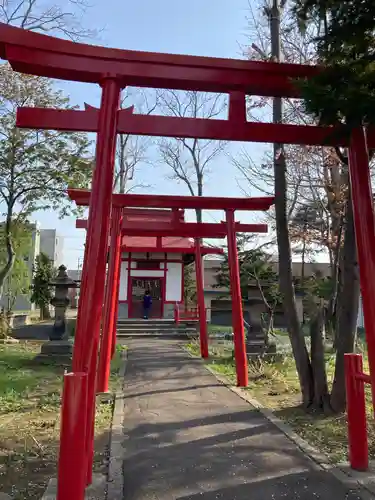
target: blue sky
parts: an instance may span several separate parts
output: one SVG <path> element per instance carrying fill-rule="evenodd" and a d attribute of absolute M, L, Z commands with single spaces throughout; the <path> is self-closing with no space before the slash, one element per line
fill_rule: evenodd
<path fill-rule="evenodd" d="M 84 23 L 85 28 L 102 30 L 94 42 L 102 45 L 128 49 L 233 58 L 241 57 L 239 44 L 245 43 L 246 19 L 248 0 L 191 0 L 187 2 L 172 0 L 139 0 L 135 1 L 121 0 L 91 0 L 92 7 L 85 14 Z M 39 220 L 44 228 L 56 228 L 65 239 L 64 250 L 64 261 L 69 268 L 77 268 L 77 259 L 83 255 L 84 231 L 75 229 L 75 221 L 71 217 L 60 221 L 55 214 L 46 212 L 35 215 L 35 219 Z M 223 155 L 211 165 L 212 172 L 206 180 L 206 194 L 216 196 L 238 196 L 242 194 L 238 184 L 239 173 L 233 168 L 227 155 Z M 153 182 L 152 192 L 163 194 L 173 193 L 188 194 L 185 187 L 165 179 L 165 171 L 161 168 L 142 165 L 139 175 L 139 179 Z M 57 82 L 57 86 L 65 91 L 70 96 L 72 103 L 82 106 L 85 101 L 92 105 L 99 105 L 100 92 L 97 86 L 65 82 Z M 250 144 L 249 149 L 253 156 L 260 159 L 264 150 L 262 146 Z M 221 220 L 221 214 L 207 214 L 207 221 Z M 239 214 L 240 221 L 253 221 L 252 214 Z M 233 155 L 241 146 L 237 144 L 231 144 L 227 152 Z"/>

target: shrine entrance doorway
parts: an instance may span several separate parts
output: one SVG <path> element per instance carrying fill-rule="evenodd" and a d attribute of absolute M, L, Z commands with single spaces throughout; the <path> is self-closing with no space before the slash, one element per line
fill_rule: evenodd
<path fill-rule="evenodd" d="M 144 315 L 143 306 L 143 299 L 145 291 L 148 290 L 152 298 L 152 306 L 149 314 L 149 318 L 162 318 L 163 308 L 163 278 L 137 278 L 131 278 L 131 289 L 129 305 L 129 318 L 138 319 L 142 319 Z"/>

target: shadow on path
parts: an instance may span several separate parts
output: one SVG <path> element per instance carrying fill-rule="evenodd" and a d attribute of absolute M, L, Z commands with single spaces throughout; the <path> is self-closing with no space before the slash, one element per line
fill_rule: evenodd
<path fill-rule="evenodd" d="M 124 499 L 129 500 L 197 500 L 201 498 L 205 500 L 223 499 L 232 500 L 286 500 L 330 500 L 334 497 L 341 500 L 357 500 L 361 498 L 358 493 L 349 491 L 330 474 L 317 469 L 292 442 L 255 409 L 217 381 L 203 366 L 200 360 L 191 359 L 174 341 L 146 339 L 131 340 L 125 389 Z"/>

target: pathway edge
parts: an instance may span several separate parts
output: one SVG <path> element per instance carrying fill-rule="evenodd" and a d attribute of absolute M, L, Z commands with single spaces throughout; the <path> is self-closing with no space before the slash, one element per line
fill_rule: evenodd
<path fill-rule="evenodd" d="M 289 439 L 299 448 L 315 467 L 330 473 L 338 480 L 348 488 L 359 490 L 363 500 L 373 500 L 375 497 L 375 461 L 370 462 L 370 470 L 367 472 L 359 472 L 351 470 L 348 463 L 334 465 L 330 463 L 328 457 L 310 444 L 296 433 L 289 424 L 282 420 L 273 413 L 273 411 L 265 407 L 258 401 L 254 398 L 250 396 L 242 389 L 231 384 L 227 378 L 217 373 L 205 363 L 200 357 L 193 354 L 184 346 L 180 346 L 192 359 L 201 359 L 202 365 L 222 384 L 256 409 L 269 421 L 274 425 Z"/>
<path fill-rule="evenodd" d="M 124 409 L 124 393 L 125 377 L 128 359 L 128 350 L 124 350 L 122 354 L 123 363 L 119 371 L 119 376 L 122 377 L 122 382 L 121 389 L 115 393 L 115 400 L 111 430 L 107 486 L 107 500 L 117 500 L 123 498 L 124 481 L 123 472 L 123 468 L 124 448 L 123 450 L 124 436 L 123 429 L 125 412 Z"/>

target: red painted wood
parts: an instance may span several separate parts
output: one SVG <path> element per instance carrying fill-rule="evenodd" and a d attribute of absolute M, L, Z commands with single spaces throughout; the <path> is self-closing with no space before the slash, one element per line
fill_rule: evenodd
<path fill-rule="evenodd" d="M 201 357 L 205 359 L 209 357 L 208 344 L 208 333 L 206 317 L 206 313 L 204 297 L 204 269 L 202 256 L 201 251 L 201 242 L 199 238 L 195 239 L 196 260 L 195 264 L 196 274 L 196 284 L 197 294 L 198 308 L 198 312 L 200 327 L 200 349 Z"/>
<path fill-rule="evenodd" d="M 142 52 L 107 48 L 77 43 L 25 30 L 0 23 L 0 57 L 7 59 L 16 71 L 59 79 L 98 83 L 104 75 L 110 73 L 118 75 L 125 85 L 228 93 L 232 91 L 240 91 L 255 95 L 295 97 L 299 96 L 299 90 L 293 83 L 292 78 L 307 78 L 319 72 L 318 67 L 294 64 L 252 61 Z"/>
<path fill-rule="evenodd" d="M 359 270 L 366 338 L 368 349 L 368 358 L 370 370 L 373 408 L 375 413 L 375 309 L 374 305 L 375 291 L 375 235 L 373 194 L 369 164 L 369 159 L 366 138 L 363 128 L 357 128 L 352 131 L 351 145 L 349 149 L 349 172 L 351 184 L 352 201 L 355 227 L 355 234 L 359 266 Z"/>
<path fill-rule="evenodd" d="M 172 247 L 166 248 L 165 246 L 160 248 L 147 246 L 143 247 L 138 247 L 122 246 L 122 252 L 130 251 L 134 253 L 142 253 L 146 252 L 153 253 L 161 253 L 167 251 L 168 254 L 172 254 L 176 253 L 181 254 L 194 254 L 195 252 L 194 247 Z M 223 255 L 225 251 L 221 248 L 210 247 L 204 246 L 206 247 L 202 247 L 202 255 Z"/>
<path fill-rule="evenodd" d="M 186 118 L 133 114 L 131 107 L 118 112 L 118 133 L 137 135 L 173 137 L 198 138 L 200 139 L 267 143 L 280 142 L 285 144 L 349 146 L 349 138 L 344 128 L 336 127 L 325 127 L 309 125 L 276 124 L 270 123 L 248 122 L 241 118 L 240 110 L 236 109 L 234 104 L 229 109 L 229 120 L 217 120 L 197 118 Z M 86 110 L 60 110 L 44 108 L 18 108 L 17 113 L 17 127 L 24 128 L 52 129 L 63 131 L 74 131 L 97 132 L 98 110 L 87 105 Z M 375 148 L 375 129 L 370 129 L 368 133 L 368 143 L 371 148 Z"/>
<path fill-rule="evenodd" d="M 163 237 L 174 236 L 193 238 L 213 238 L 217 239 L 226 237 L 227 232 L 225 223 L 190 223 L 186 222 L 175 225 L 154 223 L 126 223 L 122 225 L 122 233 L 127 236 Z M 268 233 L 268 224 L 246 224 L 236 223 L 235 228 L 237 232 Z M 77 219 L 76 224 L 76 228 L 87 229 L 87 220 L 81 219 Z"/>
<path fill-rule="evenodd" d="M 102 81 L 102 91 L 100 121 L 96 152 L 96 166 L 94 172 L 92 184 L 92 194 L 87 235 L 88 251 L 86 257 L 87 261 L 82 274 L 82 283 L 85 290 L 84 300 L 80 302 L 77 319 L 76 336 L 81 339 L 82 347 L 73 353 L 73 371 L 88 372 L 87 433 L 86 440 L 87 466 L 87 481 L 89 485 L 92 480 L 92 471 L 95 410 L 95 390 L 99 341 L 105 281 L 111 206 L 111 195 L 113 183 L 116 140 L 116 130 L 117 112 L 120 96 L 120 88 L 116 80 L 109 78 Z"/>
<path fill-rule="evenodd" d="M 120 288 L 121 272 L 121 248 L 118 256 L 117 267 L 116 273 L 117 271 L 117 279 L 115 293 L 115 297 L 114 299 L 116 307 L 115 306 L 114 322 L 112 334 L 112 339 L 111 358 L 113 359 L 115 353 L 117 340 L 117 324 L 118 318 L 119 296 Z"/>
<path fill-rule="evenodd" d="M 109 261 L 106 282 L 105 299 L 103 309 L 102 330 L 98 368 L 98 377 L 96 390 L 98 394 L 108 392 L 108 387 L 110 371 L 110 365 L 112 354 L 113 331 L 116 329 L 115 315 L 116 311 L 116 288 L 118 280 L 118 272 L 121 249 L 121 239 L 122 209 L 115 207 L 112 211 Z"/>
<path fill-rule="evenodd" d="M 56 128 L 60 130 L 98 131 L 97 156 L 87 242 L 87 262 L 85 268 L 90 268 L 90 280 L 84 270 L 83 293 L 77 323 L 75 358 L 72 362 L 89 372 L 89 408 L 94 409 L 91 396 L 96 366 L 97 334 L 100 322 L 99 311 L 102 305 L 102 288 L 108 241 L 109 210 L 112 186 L 109 182 L 109 166 L 113 163 L 108 152 L 112 147 L 116 133 L 121 133 L 245 141 L 316 145 L 348 145 L 349 137 L 339 129 L 308 126 L 295 126 L 286 124 L 246 123 L 244 95 L 299 97 L 299 91 L 293 79 L 308 79 L 319 72 L 319 67 L 284 63 L 221 59 L 120 50 L 75 43 L 0 23 L 0 57 L 7 59 L 16 71 L 48 77 L 96 83 L 102 82 L 105 76 L 114 75 L 117 87 L 131 86 L 217 92 L 230 94 L 229 120 L 203 120 L 153 116 L 133 115 L 133 109 L 114 112 L 112 99 L 102 101 L 99 120 L 95 109 L 87 107 L 85 111 L 35 110 L 20 111 L 17 125 L 32 128 Z M 367 147 L 375 148 L 375 134 L 371 130 L 366 136 L 362 130 L 353 130 L 350 146 L 350 172 L 365 318 L 373 396 L 375 403 L 375 331 L 372 311 L 374 298 L 375 266 L 373 254 L 375 236 L 371 185 L 369 176 Z M 255 205 L 246 200 L 240 202 L 227 199 L 202 198 L 199 203 L 192 198 L 182 203 L 182 197 L 175 197 L 173 204 L 166 207 L 217 209 L 227 210 L 230 247 L 232 285 L 238 290 L 238 273 L 235 267 L 236 244 L 233 210 L 267 210 L 272 203 Z M 116 195 L 115 206 L 165 207 L 167 197 L 132 195 Z M 240 297 L 234 298 L 234 317 L 236 324 L 240 317 Z M 88 410 L 88 423 L 91 436 L 89 454 L 92 459 L 92 411 Z M 242 335 L 238 323 L 235 329 L 235 339 L 242 342 Z M 246 364 L 240 363 L 237 368 L 242 370 Z M 247 371 L 240 375 L 244 382 Z M 146 251 L 159 251 L 158 247 Z M 87 349 L 82 349 L 85 342 Z"/>
<path fill-rule="evenodd" d="M 79 373 L 66 373 L 64 377 L 61 412 L 61 425 L 60 444 L 58 465 L 57 500 L 81 500 L 85 497 L 86 479 L 86 461 L 85 450 L 86 428 L 87 398 L 87 373 Z"/>
<path fill-rule="evenodd" d="M 149 252 L 150 253 L 161 253 L 166 252 L 169 254 L 173 254 L 177 253 L 181 254 L 194 254 L 195 252 L 194 247 L 168 247 L 170 248 L 162 247 L 149 247 L 151 246 L 140 247 L 123 245 L 121 250 L 122 252 L 143 253 Z M 224 253 L 223 248 L 209 247 L 202 247 L 202 255 L 223 255 Z M 128 258 L 124 258 L 123 260 L 128 260 Z"/>
<path fill-rule="evenodd" d="M 160 266 L 160 261 L 156 260 L 148 259 L 150 260 L 136 260 L 137 265 L 136 270 L 163 270 Z"/>
<path fill-rule="evenodd" d="M 369 465 L 367 426 L 365 395 L 364 382 L 360 379 L 359 375 L 363 375 L 363 363 L 361 354 L 346 353 L 344 356 L 345 368 L 345 375 L 347 402 L 348 447 L 350 464 L 352 469 L 363 471 L 367 470 Z"/>
<path fill-rule="evenodd" d="M 220 197 L 210 197 L 157 195 L 127 194 L 112 194 L 112 202 L 114 206 L 126 207 L 173 208 L 194 209 L 198 208 L 210 210 L 245 210 L 264 211 L 269 209 L 274 203 L 274 197 L 269 196 L 265 197 L 238 198 Z M 77 206 L 88 206 L 90 202 L 90 191 L 82 189 L 77 189 L 69 188 L 67 191 L 71 200 L 76 202 Z"/>
<path fill-rule="evenodd" d="M 234 211 L 228 210 L 226 213 L 228 232 L 228 264 L 230 280 L 230 287 L 232 302 L 232 317 L 234 337 L 234 351 L 236 364 L 237 386 L 243 387 L 247 387 L 248 383 L 248 373 L 244 326 L 243 318 L 242 301 L 239 270 L 238 252 L 237 247 L 236 235 L 234 227 Z"/>

